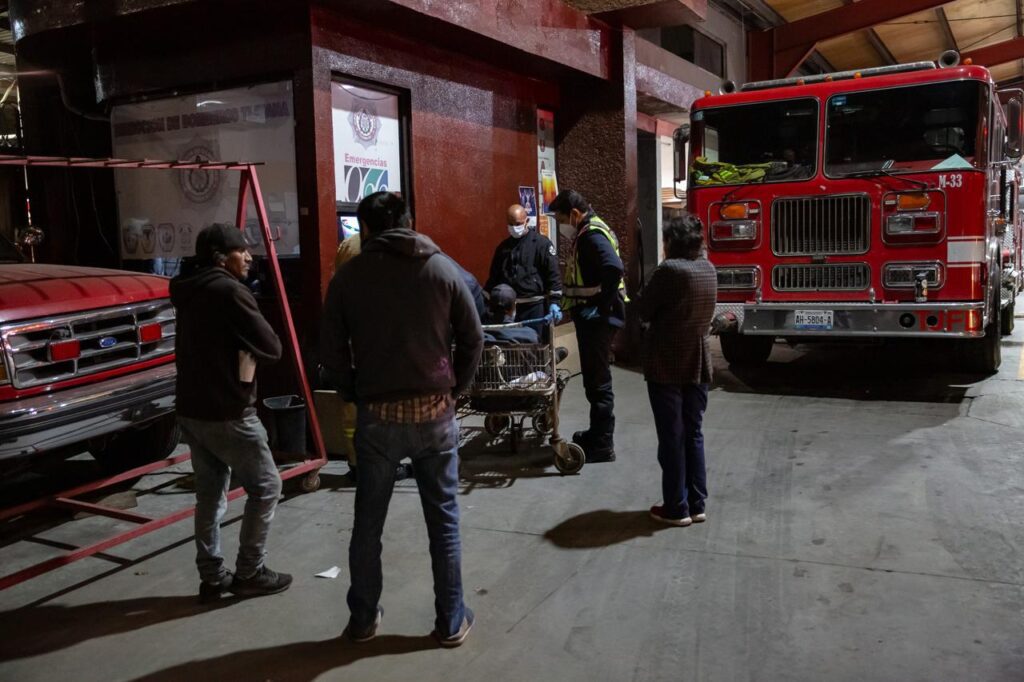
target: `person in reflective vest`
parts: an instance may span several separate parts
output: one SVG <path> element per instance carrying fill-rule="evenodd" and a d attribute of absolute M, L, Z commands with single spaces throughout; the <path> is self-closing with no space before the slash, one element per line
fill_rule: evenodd
<path fill-rule="evenodd" d="M 615 332 L 625 324 L 625 304 L 627 300 L 623 278 L 623 267 L 616 236 L 604 221 L 595 214 L 587 200 L 578 191 L 564 190 L 548 205 L 560 225 L 568 225 L 575 234 L 563 279 L 563 308 L 571 313 L 576 329 L 584 388 L 590 407 L 590 424 L 588 429 L 574 433 L 573 441 L 583 447 L 587 463 L 614 461 L 614 397 L 610 367 L 611 345 Z"/>

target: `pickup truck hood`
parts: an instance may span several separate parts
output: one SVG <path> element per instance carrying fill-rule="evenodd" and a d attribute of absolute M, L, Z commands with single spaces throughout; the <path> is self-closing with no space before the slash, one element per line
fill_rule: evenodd
<path fill-rule="evenodd" d="M 157 276 L 109 269 L 43 264 L 0 264 L 0 324 L 35 318 L 47 317 L 168 297 L 168 278 Z"/>

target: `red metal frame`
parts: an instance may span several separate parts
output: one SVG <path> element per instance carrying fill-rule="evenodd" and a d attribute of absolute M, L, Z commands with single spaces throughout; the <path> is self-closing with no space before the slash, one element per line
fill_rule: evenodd
<path fill-rule="evenodd" d="M 327 455 L 314 404 L 312 391 L 305 370 L 272 234 L 256 171 L 257 163 L 212 161 L 203 162 L 113 159 L 98 159 L 73 157 L 18 156 L 0 155 L 0 166 L 37 166 L 75 168 L 86 168 L 187 170 L 192 169 L 235 171 L 242 173 L 235 224 L 240 229 L 244 229 L 248 200 L 253 201 L 263 237 L 266 253 L 295 371 L 306 403 L 310 429 L 313 436 L 315 456 L 280 472 L 283 481 L 305 475 L 311 487 L 316 487 L 319 469 L 327 463 Z M 140 475 L 160 470 L 190 460 L 190 453 L 186 453 L 142 466 L 123 473 L 0 511 L 0 521 L 48 507 L 58 507 L 100 515 L 138 524 L 135 528 L 34 565 L 0 578 L 0 591 L 44 573 L 105 550 L 192 516 L 195 512 L 194 506 L 158 518 L 74 499 L 82 495 L 109 487 Z M 243 496 L 244 490 L 238 488 L 228 492 L 228 501 Z"/>

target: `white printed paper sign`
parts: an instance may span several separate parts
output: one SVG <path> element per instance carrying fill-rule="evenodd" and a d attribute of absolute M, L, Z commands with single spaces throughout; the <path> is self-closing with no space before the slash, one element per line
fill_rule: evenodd
<path fill-rule="evenodd" d="M 332 112 L 336 189 L 336 202 L 356 203 L 369 194 L 380 191 L 401 191 L 401 151 L 398 95 L 359 87 L 346 83 L 332 82 Z"/>
<path fill-rule="evenodd" d="M 291 82 L 283 82 L 114 106 L 111 118 L 114 157 L 130 159 L 242 161 L 263 162 L 257 172 L 278 253 L 283 256 L 299 254 L 298 205 L 296 189 L 293 99 Z M 240 175 L 238 171 L 193 170 L 114 170 L 121 227 L 121 254 L 124 259 L 176 258 L 194 255 L 196 233 L 213 222 L 235 223 Z M 253 253 L 264 254 L 263 243 L 251 200 L 244 233 Z"/>

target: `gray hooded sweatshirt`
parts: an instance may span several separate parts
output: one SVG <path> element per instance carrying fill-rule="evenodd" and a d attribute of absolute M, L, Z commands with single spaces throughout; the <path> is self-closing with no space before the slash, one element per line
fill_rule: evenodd
<path fill-rule="evenodd" d="M 471 384 L 482 351 L 482 332 L 474 301 L 455 265 L 428 237 L 408 229 L 387 230 L 363 244 L 362 252 L 338 270 L 328 287 L 322 323 L 321 349 L 324 382 L 336 389 L 344 399 L 352 402 L 387 401 L 435 394 L 459 394 Z"/>

